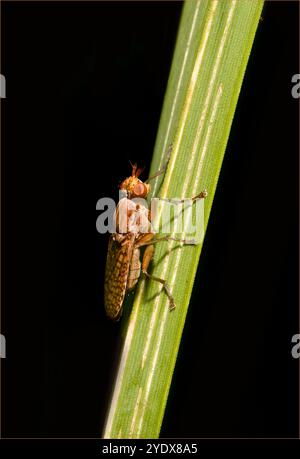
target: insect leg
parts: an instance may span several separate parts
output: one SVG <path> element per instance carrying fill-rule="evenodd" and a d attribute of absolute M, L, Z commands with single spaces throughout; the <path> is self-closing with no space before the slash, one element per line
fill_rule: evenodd
<path fill-rule="evenodd" d="M 143 273 L 148 279 L 156 281 L 162 284 L 163 288 L 167 295 L 169 299 L 170 303 L 170 310 L 176 309 L 175 308 L 175 304 L 174 300 L 167 283 L 164 279 L 159 278 L 153 275 L 149 274 L 147 270 L 150 262 L 152 258 L 154 251 L 154 246 L 149 244 L 145 250 L 142 262 L 142 271 Z"/>
<path fill-rule="evenodd" d="M 186 239 L 182 239 L 170 236 L 165 236 L 159 238 L 148 240 L 145 239 L 143 242 L 143 239 L 142 239 L 134 245 L 137 247 L 149 246 L 158 242 L 167 241 L 171 240 L 174 241 L 180 242 L 186 245 L 195 245 L 195 239 L 188 240 Z"/>
<path fill-rule="evenodd" d="M 163 201 L 173 202 L 176 204 L 184 203 L 187 199 L 189 199 L 193 201 L 193 202 L 197 200 L 198 199 L 204 199 L 206 198 L 208 194 L 206 190 L 205 189 L 202 191 L 197 195 L 191 198 L 181 199 L 163 198 L 158 198 Z"/>
<path fill-rule="evenodd" d="M 171 143 L 168 148 L 167 154 L 167 158 L 165 163 L 162 168 L 158 170 L 155 174 L 148 178 L 145 183 L 147 183 L 158 176 L 164 173 L 166 170 L 171 154 L 173 146 L 173 144 Z"/>
<path fill-rule="evenodd" d="M 198 199 L 205 199 L 207 197 L 208 193 L 206 189 L 205 189 L 202 191 L 197 195 L 191 198 L 192 200 L 193 201 L 194 201 Z"/>

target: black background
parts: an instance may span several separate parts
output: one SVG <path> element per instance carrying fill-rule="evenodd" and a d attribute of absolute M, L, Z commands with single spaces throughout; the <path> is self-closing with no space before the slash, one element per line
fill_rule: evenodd
<path fill-rule="evenodd" d="M 117 197 L 117 185 L 129 172 L 129 159 L 149 168 L 182 5 L 178 2 L 88 3 L 5 2 L 2 6 L 2 71 L 7 81 L 7 98 L 2 101 L 2 331 L 7 341 L 7 358 L 2 361 L 2 435 L 8 437 L 95 437 L 101 432 L 110 393 L 114 366 L 117 359 L 120 324 L 110 323 L 105 317 L 102 298 L 107 238 L 95 232 L 96 201 L 103 196 Z M 291 358 L 291 336 L 298 332 L 298 101 L 291 97 L 292 75 L 298 72 L 298 2 L 268 2 L 265 6 L 244 82 L 225 157 L 199 267 L 161 434 L 165 437 L 289 437 L 298 435 L 298 361 Z"/>

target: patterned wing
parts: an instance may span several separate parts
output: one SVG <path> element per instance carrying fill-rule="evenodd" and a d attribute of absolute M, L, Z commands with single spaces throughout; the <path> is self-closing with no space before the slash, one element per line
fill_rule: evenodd
<path fill-rule="evenodd" d="M 123 301 L 126 291 L 127 282 L 133 248 L 133 238 L 125 238 L 125 240 L 121 243 L 117 241 L 111 235 L 109 242 L 105 273 L 104 298 L 105 309 L 107 316 L 113 320 L 117 320 L 121 317 Z"/>

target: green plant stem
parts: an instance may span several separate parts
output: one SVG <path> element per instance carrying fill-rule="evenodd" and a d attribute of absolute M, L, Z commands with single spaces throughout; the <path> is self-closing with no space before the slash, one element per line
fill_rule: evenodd
<path fill-rule="evenodd" d="M 152 189 L 153 194 L 165 198 L 196 196 L 204 188 L 209 192 L 205 202 L 205 229 L 207 224 L 234 113 L 247 63 L 263 5 L 261 0 L 196 0 L 186 2 L 183 11 L 151 168 L 150 176 L 163 165 L 168 146 L 172 141 L 173 149 L 165 176 L 157 179 Z M 156 282 L 141 279 L 136 292 L 133 306 L 126 325 L 123 348 L 104 433 L 104 438 L 156 438 L 159 434 L 194 280 L 201 251 L 202 245 L 178 247 L 177 243 L 163 242 L 157 244 L 151 272 L 156 276 L 167 280 L 177 305 L 175 311 L 169 313 L 169 300 Z"/>

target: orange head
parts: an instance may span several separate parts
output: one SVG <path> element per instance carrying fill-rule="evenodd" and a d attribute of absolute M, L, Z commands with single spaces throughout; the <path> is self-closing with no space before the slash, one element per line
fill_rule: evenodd
<path fill-rule="evenodd" d="M 138 178 L 141 173 L 143 169 L 137 168 L 136 164 L 132 165 L 131 163 L 132 169 L 132 175 L 124 180 L 120 185 L 120 189 L 126 193 L 129 199 L 138 198 L 146 198 L 150 190 L 150 185 L 143 182 Z"/>

